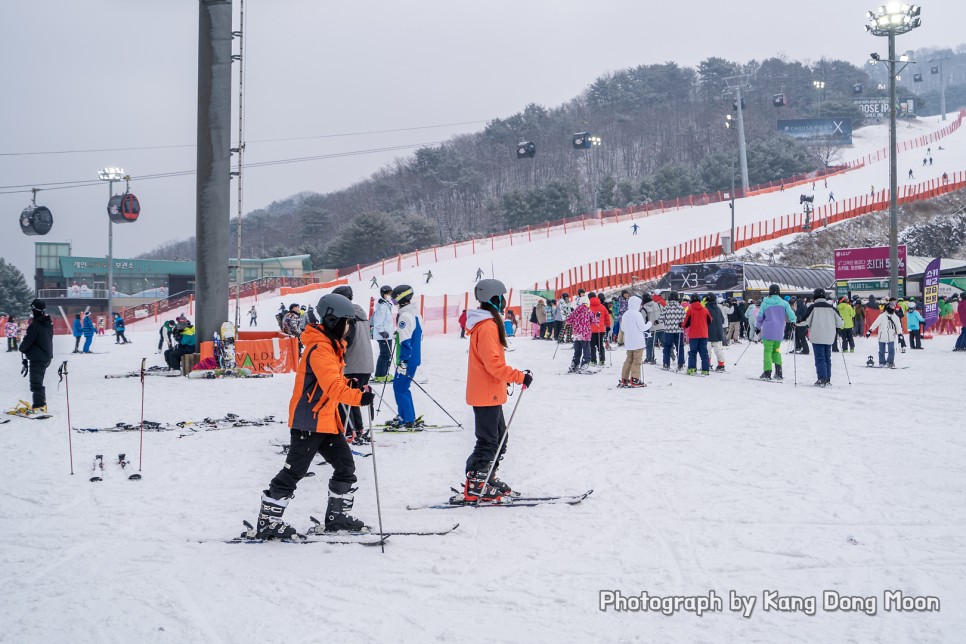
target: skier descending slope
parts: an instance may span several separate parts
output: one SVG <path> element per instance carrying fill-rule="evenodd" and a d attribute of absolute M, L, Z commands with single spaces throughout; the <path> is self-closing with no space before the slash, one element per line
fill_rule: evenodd
<path fill-rule="evenodd" d="M 467 311 L 467 328 L 470 338 L 466 394 L 466 401 L 474 409 L 476 444 L 474 450 L 466 462 L 466 480 L 464 488 L 464 501 L 499 501 L 505 495 L 511 494 L 511 487 L 496 477 L 496 465 L 507 448 L 504 438 L 507 429 L 502 406 L 507 400 L 507 383 L 521 384 L 526 389 L 532 382 L 532 374 L 511 368 L 506 364 L 504 350 L 508 346 L 501 314 L 506 305 L 506 287 L 500 280 L 484 278 L 475 285 L 475 296 L 481 307 Z M 493 469 L 490 479 L 486 479 L 492 463 Z M 502 440 L 502 449 L 496 454 Z"/>
<path fill-rule="evenodd" d="M 780 288 L 776 283 L 769 286 L 769 295 L 763 300 L 756 318 L 756 331 L 762 338 L 764 350 L 764 370 L 759 379 L 768 380 L 772 379 L 772 367 L 774 363 L 775 378 L 779 380 L 783 379 L 781 349 L 786 321 L 794 323 L 797 319 L 789 304 L 781 296 Z"/>
<path fill-rule="evenodd" d="M 309 324 L 302 336 L 305 350 L 300 360 L 293 392 L 289 407 L 290 446 L 284 466 L 272 480 L 268 489 L 263 491 L 255 534 L 246 536 L 264 539 L 298 539 L 298 531 L 281 519 L 289 500 L 293 497 L 298 483 L 306 474 L 316 453 L 320 454 L 334 469 L 329 482 L 329 496 L 325 519 L 325 532 L 358 531 L 364 528 L 364 523 L 348 514 L 353 504 L 353 484 L 357 481 L 352 453 L 345 440 L 344 427 L 339 414 L 339 404 L 371 406 L 375 395 L 367 386 L 361 390 L 351 388 L 349 381 L 343 376 L 345 344 L 349 320 L 356 316 L 352 303 L 342 295 L 328 294 L 320 299 L 317 308 L 322 321 L 319 325 Z"/>

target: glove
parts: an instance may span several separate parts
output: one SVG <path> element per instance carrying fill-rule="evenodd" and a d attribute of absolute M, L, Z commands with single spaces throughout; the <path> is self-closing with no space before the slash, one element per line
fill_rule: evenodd
<path fill-rule="evenodd" d="M 528 370 L 524 372 L 523 388 L 526 389 L 530 387 L 533 380 L 532 373 Z"/>
<path fill-rule="evenodd" d="M 28 361 L 25 357 L 22 361 L 22 367 L 21 374 L 24 378 L 28 375 L 29 367 Z"/>
<path fill-rule="evenodd" d="M 404 362 L 400 362 L 397 367 L 397 374 L 404 376 L 408 375 L 407 374 L 407 364 Z"/>
<path fill-rule="evenodd" d="M 867 339 L 871 337 L 871 330 L 869 333 L 868 331 L 865 335 Z"/>
<path fill-rule="evenodd" d="M 382 337 L 383 340 L 388 340 L 389 338 L 389 334 L 386 332 L 384 331 L 379 333 L 380 337 Z"/>
<path fill-rule="evenodd" d="M 375 397 L 375 393 L 367 386 L 363 391 L 360 406 L 372 407 Z"/>
<path fill-rule="evenodd" d="M 756 333 L 760 335 L 761 333 L 761 329 L 757 327 L 755 329 Z"/>

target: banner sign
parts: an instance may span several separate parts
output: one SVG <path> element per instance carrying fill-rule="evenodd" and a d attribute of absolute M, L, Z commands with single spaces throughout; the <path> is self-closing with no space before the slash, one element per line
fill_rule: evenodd
<path fill-rule="evenodd" d="M 543 300 L 548 304 L 551 299 L 555 299 L 555 292 L 552 290 L 520 290 L 521 306 L 521 317 L 520 324 L 522 328 L 529 328 L 530 321 L 532 313 L 539 301 Z M 548 317 L 550 311 L 549 306 L 547 307 Z"/>
<path fill-rule="evenodd" d="M 939 318 L 938 304 L 940 264 L 941 260 L 938 258 L 931 261 L 924 272 L 923 292 L 924 312 L 923 310 L 924 324 L 924 328 L 927 329 L 937 322 Z"/>
<path fill-rule="evenodd" d="M 889 101 L 888 97 L 869 97 L 852 99 L 853 104 L 863 112 L 866 118 L 875 119 L 883 119 L 889 117 Z M 898 110 L 897 115 L 915 115 L 915 98 L 903 98 L 897 100 L 897 104 Z"/>
<path fill-rule="evenodd" d="M 778 132 L 806 142 L 841 145 L 852 145 L 852 119 L 845 117 L 837 118 L 793 119 L 780 119 L 777 123 Z"/>
<path fill-rule="evenodd" d="M 659 284 L 659 288 L 683 292 L 708 291 L 720 292 L 729 291 L 744 291 L 744 283 L 743 264 L 739 262 L 717 262 L 715 263 L 701 263 L 682 265 L 672 265 L 669 272 Z"/>
<path fill-rule="evenodd" d="M 877 278 L 890 278 L 890 247 L 886 246 L 879 247 L 835 249 L 834 254 L 834 268 L 836 280 L 847 280 Z M 906 246 L 901 244 L 898 248 L 898 277 L 906 277 Z"/>

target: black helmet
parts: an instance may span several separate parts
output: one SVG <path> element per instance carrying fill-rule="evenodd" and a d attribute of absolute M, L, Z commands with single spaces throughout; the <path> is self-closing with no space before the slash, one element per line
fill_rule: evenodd
<path fill-rule="evenodd" d="M 341 295 L 345 297 L 351 301 L 353 298 L 353 293 L 351 287 L 347 285 L 342 285 L 335 288 L 332 293 Z"/>
<path fill-rule="evenodd" d="M 379 294 L 380 292 L 380 297 L 381 296 L 388 293 L 391 294 L 393 290 L 392 286 L 387 285 L 383 285 L 380 289 Z"/>
<path fill-rule="evenodd" d="M 826 294 L 825 290 L 820 288 L 816 288 L 813 293 L 813 296 L 815 299 L 820 298 L 826 298 Z"/>
<path fill-rule="evenodd" d="M 43 300 L 39 299 L 34 299 L 31 303 L 31 309 L 37 311 L 43 312 L 46 308 L 46 304 Z"/>
<path fill-rule="evenodd" d="M 341 320 L 351 319 L 355 317 L 355 310 L 350 300 L 344 296 L 336 293 L 331 293 L 321 297 L 316 307 L 323 325 L 329 329 L 335 328 Z"/>
<path fill-rule="evenodd" d="M 679 299 L 679 295 L 677 292 L 671 291 L 669 294 L 668 299 L 674 301 L 678 301 Z"/>
<path fill-rule="evenodd" d="M 476 283 L 474 294 L 477 300 L 481 303 L 489 303 L 495 305 L 501 311 L 506 300 L 502 297 L 508 292 L 503 282 L 495 279 L 483 279 Z M 494 298 L 499 298 L 495 303 Z"/>
<path fill-rule="evenodd" d="M 392 291 L 392 297 L 397 303 L 401 305 L 409 303 L 413 296 L 413 290 L 411 286 L 404 284 L 402 284 L 395 287 Z"/>
<path fill-rule="evenodd" d="M 781 293 L 780 287 L 776 284 L 771 284 L 769 287 L 769 295 L 780 295 Z"/>

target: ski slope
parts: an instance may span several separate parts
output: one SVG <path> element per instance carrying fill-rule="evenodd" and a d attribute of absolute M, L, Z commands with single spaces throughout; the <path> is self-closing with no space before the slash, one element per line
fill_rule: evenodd
<path fill-rule="evenodd" d="M 0 427 L 0 448 L 12 466 L 1 469 L 0 642 L 231 642 L 253 640 L 316 642 L 682 642 L 956 642 L 966 627 L 966 506 L 961 502 L 966 444 L 958 420 L 965 360 L 947 337 L 925 342 L 926 350 L 897 356 L 906 370 L 871 370 L 862 366 L 875 341 L 859 339 L 857 353 L 846 355 L 851 386 L 840 353 L 833 357 L 833 388 L 816 390 L 809 358 L 786 356 L 788 381 L 780 385 L 750 381 L 761 369 L 761 347 L 728 349 L 728 374 L 699 380 L 646 367 L 649 389 L 612 390 L 624 352 L 613 352 L 614 366 L 595 376 L 564 376 L 568 351 L 548 342 L 514 338 L 509 363 L 535 372 L 534 386 L 521 396 L 500 476 L 527 493 L 595 492 L 579 506 L 407 511 L 407 503 L 441 501 L 460 480 L 472 444 L 472 411 L 463 403 L 466 344 L 453 337 L 433 337 L 425 342 L 424 387 L 469 429 L 450 433 L 378 436 L 377 457 L 385 529 L 436 528 L 460 522 L 458 531 L 443 537 L 392 537 L 385 551 L 357 546 L 197 543 L 201 539 L 233 538 L 256 515 L 260 492 L 284 462 L 271 442 L 287 438 L 285 426 L 144 435 L 143 480 L 134 483 L 112 469 L 99 484 L 87 482 L 93 455 L 125 453 L 138 467 L 138 434 L 73 434 L 74 476 L 69 473 L 65 387 L 49 372 L 47 382 L 52 420 L 13 419 Z M 57 360 L 70 359 L 70 419 L 76 427 L 107 426 L 140 418 L 139 379 L 104 380 L 102 375 L 136 369 L 142 355 L 158 365 L 155 333 L 133 331 L 131 346 L 97 338 L 92 356 L 70 356 L 71 340 L 55 337 Z M 285 414 L 294 378 L 288 374 L 267 380 L 224 381 L 148 378 L 145 385 L 145 418 L 172 422 L 235 414 L 250 417 Z M 673 596 L 739 593 L 758 596 L 749 618 L 728 609 L 696 615 L 600 612 L 598 591 L 619 589 L 626 595 Z M 328 466 L 314 465 L 315 477 L 304 479 L 285 517 L 303 530 L 324 511 Z M 355 516 L 376 524 L 372 458 L 358 458 Z M 884 589 L 940 598 L 941 612 L 886 612 L 882 602 Z M 822 611 L 821 592 L 877 597 L 877 615 Z M 763 610 L 762 592 L 819 597 L 816 615 Z M 4 400 L 27 396 L 16 355 L 5 354 Z M 447 419 L 424 395 L 415 392 L 417 410 L 433 423 Z"/>

